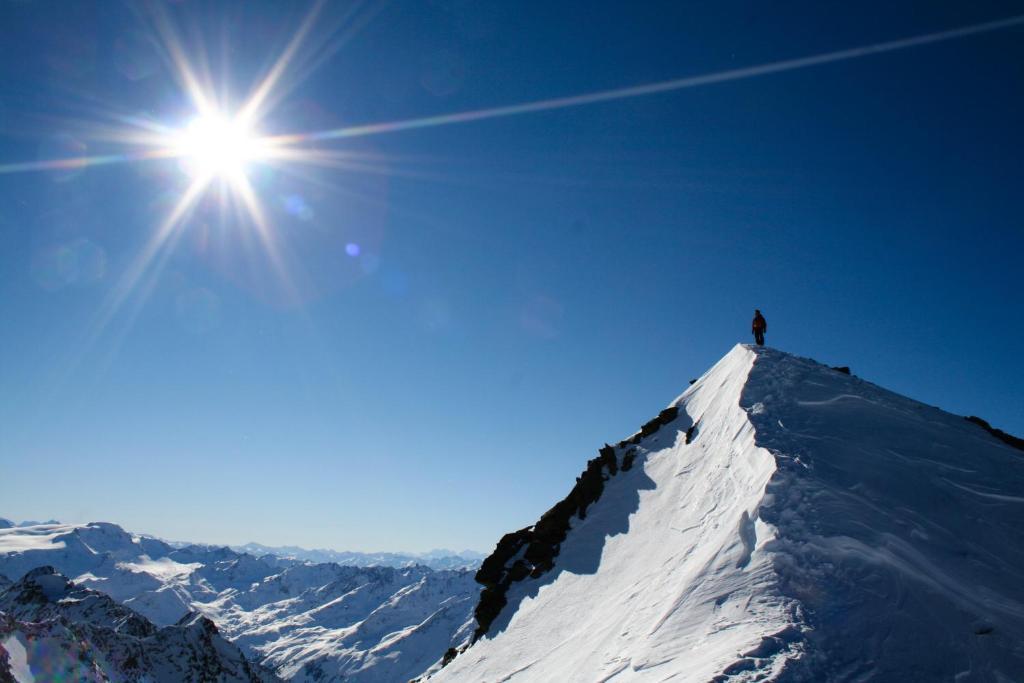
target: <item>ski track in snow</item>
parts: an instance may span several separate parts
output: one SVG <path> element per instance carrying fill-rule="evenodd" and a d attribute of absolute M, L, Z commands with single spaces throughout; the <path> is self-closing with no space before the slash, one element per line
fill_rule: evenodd
<path fill-rule="evenodd" d="M 576 520 L 550 573 L 511 585 L 508 604 L 489 633 L 434 677 L 431 681 L 514 682 L 683 681 L 738 683 L 745 681 L 1019 681 L 1024 667 L 1024 498 L 1024 458 L 964 420 L 814 362 L 771 350 L 738 346 L 675 401 L 687 413 L 638 445 L 634 470 L 612 477 L 584 520 Z M 689 420 L 700 423 L 689 445 L 683 437 Z"/>
<path fill-rule="evenodd" d="M 1024 503 L 1024 497 L 993 493 L 989 493 L 977 490 L 968 486 L 951 481 L 947 479 L 942 479 L 951 485 L 980 497 L 1003 502 L 1018 503 Z"/>

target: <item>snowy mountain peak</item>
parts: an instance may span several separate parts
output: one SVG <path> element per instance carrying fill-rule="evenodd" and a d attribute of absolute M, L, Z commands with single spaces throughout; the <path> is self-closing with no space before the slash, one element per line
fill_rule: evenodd
<path fill-rule="evenodd" d="M 1024 594 L 1024 460 L 1018 451 L 964 419 L 909 399 L 835 369 L 771 349 L 739 345 L 654 419 L 621 443 L 601 448 L 568 495 L 532 526 L 506 535 L 479 569 L 478 640 L 436 675 L 437 680 L 585 681 L 634 680 L 740 681 L 761 680 L 1012 680 L 1024 667 Z"/>
<path fill-rule="evenodd" d="M 22 578 L 21 584 L 27 589 L 34 589 L 40 600 L 55 602 L 67 596 L 73 588 L 72 584 L 61 575 L 52 566 L 43 566 L 32 570 Z"/>

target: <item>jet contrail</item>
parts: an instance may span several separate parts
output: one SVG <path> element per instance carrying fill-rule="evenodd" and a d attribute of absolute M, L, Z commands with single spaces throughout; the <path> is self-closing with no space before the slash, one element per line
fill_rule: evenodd
<path fill-rule="evenodd" d="M 408 130 L 506 117 L 521 114 L 553 110 L 680 90 L 713 84 L 740 80 L 901 50 L 991 32 L 1024 24 L 1024 13 L 998 20 L 937 32 L 814 55 L 659 82 L 497 107 L 388 122 L 359 125 L 309 133 L 289 134 L 263 138 L 259 142 L 271 147 L 382 134 Z M 134 153 L 4 164 L 0 164 L 0 174 L 24 171 L 49 170 L 135 161 L 176 156 L 171 150 L 148 150 Z"/>
<path fill-rule="evenodd" d="M 981 34 L 1024 24 L 1024 15 L 1015 15 L 1004 19 L 864 46 L 735 69 L 641 85 L 511 105 L 390 122 L 354 126 L 305 134 L 280 136 L 268 140 L 273 144 L 289 144 L 373 135 L 422 128 L 490 119 L 636 97 L 767 75 L 889 52 Z"/>

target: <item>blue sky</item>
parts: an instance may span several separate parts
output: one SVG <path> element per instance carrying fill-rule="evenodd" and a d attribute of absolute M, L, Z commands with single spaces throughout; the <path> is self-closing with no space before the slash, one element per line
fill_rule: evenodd
<path fill-rule="evenodd" d="M 351 156 L 343 167 L 258 163 L 247 170 L 292 288 L 286 287 L 246 217 L 222 220 L 222 201 L 211 191 L 175 229 L 173 243 L 130 290 L 119 283 L 188 184 L 175 159 L 0 174 L 0 514 L 17 519 L 105 520 L 170 538 L 229 543 L 250 541 L 363 550 L 491 547 L 504 532 L 527 525 L 564 494 L 600 444 L 627 436 L 738 342 L 748 342 L 750 313 L 758 306 L 769 320 L 768 345 L 831 363 L 914 398 L 1024 435 L 1021 178 L 1024 143 L 1024 26 L 754 78 L 583 106 L 306 144 Z M 368 5 L 348 16 L 345 3 L 328 3 L 282 84 L 280 99 L 259 125 L 266 134 L 302 133 L 470 111 L 723 71 L 936 32 L 1024 13 L 1021 2 L 546 3 L 437 0 Z M 195 114 L 153 30 L 153 12 L 113 2 L 35 2 L 0 4 L 0 168 L 15 163 L 127 151 L 107 134 L 142 118 L 178 129 Z M 213 3 L 184 0 L 162 5 L 194 61 L 205 52 L 217 98 L 239 103 L 286 46 L 312 5 L 274 2 Z"/>

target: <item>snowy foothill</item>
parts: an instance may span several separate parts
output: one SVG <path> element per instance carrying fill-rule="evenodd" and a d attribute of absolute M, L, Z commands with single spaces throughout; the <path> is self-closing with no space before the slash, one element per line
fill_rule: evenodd
<path fill-rule="evenodd" d="M 769 349 L 737 346 L 675 401 L 680 416 L 653 434 L 616 445 L 617 463 L 636 458 L 630 471 L 606 472 L 605 490 L 583 518 L 575 517 L 550 570 L 528 564 L 529 547 L 506 565 L 507 602 L 484 636 L 431 678 L 437 681 L 798 681 L 909 680 L 1018 681 L 1024 662 L 1024 455 L 970 422 L 814 362 Z"/>

